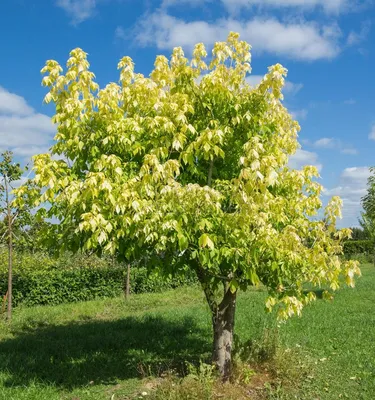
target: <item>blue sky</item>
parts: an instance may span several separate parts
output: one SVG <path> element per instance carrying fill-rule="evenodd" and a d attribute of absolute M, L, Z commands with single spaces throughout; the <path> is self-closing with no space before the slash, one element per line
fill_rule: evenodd
<path fill-rule="evenodd" d="M 0 0 L 0 23 L 0 150 L 11 149 L 23 163 L 35 153 L 46 151 L 52 142 L 54 131 L 49 119 L 53 112 L 52 107 L 41 104 L 46 91 L 41 86 L 40 70 L 47 59 L 55 59 L 64 65 L 72 48 L 80 47 L 89 53 L 89 61 L 100 85 L 118 80 L 117 63 L 122 56 L 129 55 L 135 61 L 137 71 L 146 74 L 150 73 L 156 53 L 169 55 L 173 46 L 182 46 L 188 54 L 195 43 L 204 42 L 208 47 L 218 40 L 224 40 L 230 30 L 237 31 L 252 45 L 253 72 L 249 80 L 255 84 L 265 74 L 269 65 L 280 61 L 289 71 L 285 94 L 285 103 L 301 124 L 300 140 L 302 147 L 290 162 L 293 167 L 309 164 L 317 165 L 321 173 L 325 200 L 334 195 L 340 195 L 344 201 L 342 226 L 356 226 L 360 210 L 360 198 L 365 192 L 369 166 L 375 165 L 375 81 L 374 76 L 375 52 L 375 0 L 101 0 Z"/>

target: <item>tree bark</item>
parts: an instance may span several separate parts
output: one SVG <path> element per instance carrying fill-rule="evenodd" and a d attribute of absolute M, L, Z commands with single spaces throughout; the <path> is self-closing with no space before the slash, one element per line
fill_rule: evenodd
<path fill-rule="evenodd" d="M 208 173 L 208 177 L 207 184 L 210 188 L 212 184 L 212 177 L 214 161 L 212 160 L 210 160 L 209 170 Z"/>
<path fill-rule="evenodd" d="M 214 338 L 213 361 L 216 365 L 222 377 L 223 381 L 227 381 L 230 379 L 232 370 L 232 356 L 233 340 L 236 304 L 236 292 L 232 293 L 229 289 L 225 293 L 222 301 L 217 308 L 216 313 L 213 313 L 212 318 Z"/>
<path fill-rule="evenodd" d="M 218 304 L 216 300 L 215 295 L 208 282 L 206 272 L 197 262 L 194 266 L 198 279 L 200 282 L 212 315 L 213 337 L 213 347 L 212 360 L 218 369 L 223 381 L 226 382 L 230 379 L 232 371 L 232 356 L 234 328 L 237 292 L 232 293 L 229 288 L 226 281 L 224 284 L 224 293 L 222 301 Z"/>
<path fill-rule="evenodd" d="M 6 292 L 6 293 L 3 297 L 3 303 L 1 313 L 2 314 L 6 311 L 7 301 L 8 296 L 8 292 Z"/>
<path fill-rule="evenodd" d="M 126 278 L 125 293 L 125 298 L 127 301 L 130 295 L 130 263 L 128 263 L 127 266 L 127 274 Z"/>
<path fill-rule="evenodd" d="M 8 300 L 7 317 L 8 321 L 10 321 L 12 317 L 12 274 L 13 250 L 12 237 L 11 230 L 9 234 L 8 251 Z"/>
<path fill-rule="evenodd" d="M 12 274 L 13 252 L 12 229 L 12 225 L 11 210 L 9 196 L 8 183 L 5 177 L 5 187 L 6 197 L 7 211 L 8 233 L 8 295 L 7 302 L 8 300 L 7 313 L 7 320 L 10 321 L 12 317 Z"/>

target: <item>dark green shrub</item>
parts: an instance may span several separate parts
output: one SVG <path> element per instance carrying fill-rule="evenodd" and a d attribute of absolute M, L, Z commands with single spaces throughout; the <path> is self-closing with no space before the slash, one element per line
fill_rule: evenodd
<path fill-rule="evenodd" d="M 121 294 L 123 284 L 124 270 L 119 268 L 82 268 L 73 270 L 52 270 L 44 272 L 38 271 L 34 273 L 18 273 L 14 275 L 13 284 L 13 294 L 14 304 L 17 305 L 21 303 L 27 305 L 54 305 L 63 303 L 92 300 L 96 298 L 111 297 L 117 296 Z M 7 287 L 7 277 L 5 273 L 0 276 L 0 292 L 5 294 Z"/>
<path fill-rule="evenodd" d="M 35 305 L 53 305 L 65 303 L 92 300 L 97 298 L 114 297 L 123 294 L 126 275 L 126 266 L 115 262 L 110 259 L 84 255 L 65 255 L 56 260 L 45 254 L 22 253 L 15 255 L 13 285 L 13 293 L 14 305 L 24 304 L 28 306 Z M 194 275 L 187 273 L 184 277 L 169 279 L 162 279 L 158 277 L 149 275 L 146 267 L 132 267 L 131 272 L 131 293 L 146 293 L 159 292 L 188 284 L 195 284 L 196 280 Z M 6 251 L 1 251 L 0 256 L 0 295 L 4 295 L 7 290 L 7 262 Z"/>
<path fill-rule="evenodd" d="M 361 264 L 373 263 L 374 259 L 374 256 L 370 254 L 364 254 L 360 253 L 362 254 L 353 254 L 349 257 L 351 260 L 355 260 L 359 262 Z"/>
<path fill-rule="evenodd" d="M 374 246 L 374 242 L 370 240 L 349 240 L 345 242 L 343 246 L 344 254 L 347 258 L 351 258 L 356 255 L 360 255 L 359 254 L 371 257 L 374 253 L 375 248 Z"/>

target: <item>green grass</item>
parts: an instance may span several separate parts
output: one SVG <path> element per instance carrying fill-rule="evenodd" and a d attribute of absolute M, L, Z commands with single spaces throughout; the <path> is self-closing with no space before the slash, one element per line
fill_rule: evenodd
<path fill-rule="evenodd" d="M 194 288 L 182 288 L 165 293 L 136 295 L 127 303 L 121 298 L 62 305 L 53 307 L 16 308 L 11 326 L 0 321 L 0 400 L 50 400 L 127 399 L 142 391 L 149 391 L 152 381 L 140 378 L 160 374 L 166 370 L 181 369 L 185 361 L 196 363 L 200 358 L 208 359 L 211 348 L 211 336 L 210 317 L 200 291 Z M 320 300 L 304 310 L 303 318 L 293 318 L 279 329 L 279 341 L 282 348 L 275 367 L 281 371 L 282 390 L 270 389 L 270 398 L 277 399 L 291 398 L 302 399 L 374 399 L 375 389 L 375 267 L 364 266 L 363 277 L 358 282 L 356 289 L 345 289 L 339 292 L 332 303 Z M 259 291 L 242 294 L 239 299 L 235 331 L 243 341 L 252 338 L 261 342 L 265 332 L 274 325 L 273 317 L 264 313 L 264 293 Z"/>

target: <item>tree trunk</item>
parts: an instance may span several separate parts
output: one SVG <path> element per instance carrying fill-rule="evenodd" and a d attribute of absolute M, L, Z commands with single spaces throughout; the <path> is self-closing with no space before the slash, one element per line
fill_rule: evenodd
<path fill-rule="evenodd" d="M 9 195 L 8 183 L 6 178 L 4 178 L 5 184 L 6 203 L 7 207 L 8 237 L 8 295 L 7 299 L 8 303 L 7 310 L 7 318 L 9 322 L 12 317 L 12 269 L 13 257 L 12 226 L 11 209 Z"/>
<path fill-rule="evenodd" d="M 232 370 L 232 352 L 236 303 L 236 292 L 232 293 L 229 289 L 225 292 L 222 302 L 218 306 L 216 312 L 213 312 L 212 320 L 213 326 L 214 338 L 213 361 L 216 365 L 224 381 L 228 381 L 230 378 Z"/>
<path fill-rule="evenodd" d="M 213 160 L 210 160 L 210 162 L 208 174 L 208 179 L 207 184 L 210 188 L 211 187 L 212 181 L 213 166 L 214 162 Z"/>
<path fill-rule="evenodd" d="M 128 263 L 127 266 L 127 274 L 126 278 L 125 293 L 125 298 L 127 301 L 130 295 L 130 263 Z"/>
<path fill-rule="evenodd" d="M 8 299 L 7 297 L 8 302 L 7 313 L 7 317 L 8 321 L 10 321 L 12 317 L 12 266 L 13 256 L 12 251 L 13 249 L 11 229 L 9 233 L 8 250 Z"/>
<path fill-rule="evenodd" d="M 224 293 L 223 298 L 220 304 L 216 301 L 214 292 L 211 288 L 204 269 L 197 263 L 194 266 L 198 279 L 200 282 L 212 315 L 213 336 L 214 338 L 212 360 L 218 369 L 224 382 L 228 381 L 230 379 L 232 370 L 232 355 L 234 328 L 237 292 L 232 293 L 226 283 L 224 285 Z"/>
<path fill-rule="evenodd" d="M 3 297 L 3 303 L 2 307 L 1 314 L 5 313 L 7 304 L 8 292 L 6 292 L 6 293 Z"/>

